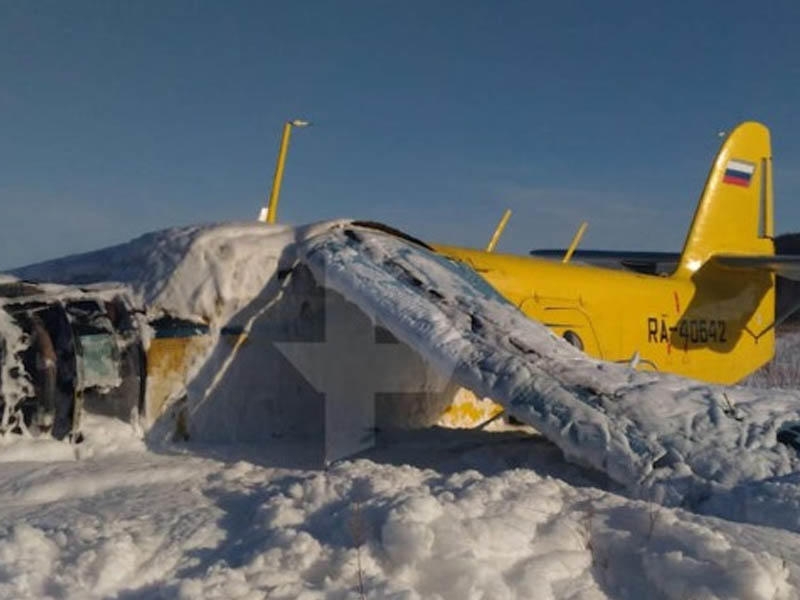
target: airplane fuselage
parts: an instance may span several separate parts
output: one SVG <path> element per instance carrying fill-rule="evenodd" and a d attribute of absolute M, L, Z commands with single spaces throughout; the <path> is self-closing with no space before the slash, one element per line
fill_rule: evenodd
<path fill-rule="evenodd" d="M 556 334 L 581 347 L 589 355 L 609 361 L 638 363 L 638 368 L 670 372 L 717 383 L 732 383 L 740 380 L 770 360 L 774 351 L 774 298 L 773 275 L 764 272 L 732 273 L 709 264 L 691 275 L 657 276 L 530 257 L 488 253 L 480 250 L 436 245 L 438 252 L 469 265 L 526 315 L 544 324 Z"/>

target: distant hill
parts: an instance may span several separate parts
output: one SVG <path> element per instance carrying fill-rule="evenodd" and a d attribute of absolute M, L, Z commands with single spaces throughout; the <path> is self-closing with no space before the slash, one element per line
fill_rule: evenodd
<path fill-rule="evenodd" d="M 785 233 L 787 234 L 782 234 L 774 238 L 774 241 L 777 254 L 800 254 L 800 233 Z"/>
<path fill-rule="evenodd" d="M 784 315 L 784 313 L 800 303 L 800 282 L 789 280 L 779 276 L 777 279 L 776 292 L 776 316 Z M 800 255 L 800 233 L 788 233 L 777 236 L 774 240 L 776 253 L 788 255 Z M 800 311 L 796 311 L 789 319 L 792 322 L 800 322 Z"/>

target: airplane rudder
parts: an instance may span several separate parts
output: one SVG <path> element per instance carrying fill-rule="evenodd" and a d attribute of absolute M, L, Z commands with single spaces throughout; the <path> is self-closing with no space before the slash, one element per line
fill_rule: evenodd
<path fill-rule="evenodd" d="M 773 254 L 772 236 L 773 228 L 770 132 L 762 123 L 745 122 L 736 127 L 726 139 L 714 160 L 696 211 L 683 251 L 679 269 L 691 273 L 697 270 L 712 254 L 727 253 L 744 254 Z"/>

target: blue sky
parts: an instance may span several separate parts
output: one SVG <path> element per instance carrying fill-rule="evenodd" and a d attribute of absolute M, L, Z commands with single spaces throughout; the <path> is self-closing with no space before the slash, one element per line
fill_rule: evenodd
<path fill-rule="evenodd" d="M 0 0 L 0 269 L 125 241 L 147 231 L 196 222 L 254 219 L 269 190 L 282 122 L 295 116 L 313 120 L 314 126 L 294 133 L 281 196 L 280 219 L 294 224 L 341 216 L 380 220 L 432 241 L 483 245 L 506 205 L 515 212 L 498 249 L 513 252 L 566 245 L 582 218 L 590 222 L 583 247 L 679 250 L 722 131 L 745 119 L 761 120 L 773 129 L 777 231 L 800 231 L 800 35 L 800 3 L 793 1 L 749 2 L 389 2 L 35 2 Z"/>

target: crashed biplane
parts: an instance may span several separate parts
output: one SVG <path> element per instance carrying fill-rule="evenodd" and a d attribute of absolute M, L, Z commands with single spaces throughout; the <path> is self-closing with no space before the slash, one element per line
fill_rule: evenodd
<path fill-rule="evenodd" d="M 798 466 L 773 433 L 800 418 L 781 398 L 699 384 L 677 395 L 677 378 L 648 371 L 671 370 L 719 381 L 735 380 L 771 358 L 774 348 L 774 271 L 793 272 L 796 262 L 773 254 L 769 136 L 764 126 L 746 122 L 729 136 L 715 160 L 677 271 L 669 277 L 622 272 L 427 244 L 382 224 L 345 220 L 293 227 L 255 223 L 186 227 L 146 235 L 126 244 L 18 269 L 16 278 L 62 284 L 58 289 L 17 281 L 2 303 L 4 424 L 49 428 L 61 410 L 74 432 L 84 397 L 95 394 L 93 405 L 110 412 L 130 411 L 155 437 L 247 442 L 292 435 L 325 440 L 319 458 L 327 462 L 371 446 L 379 428 L 432 426 L 464 388 L 478 399 L 493 398 L 512 416 L 535 427 L 575 459 L 609 473 L 612 478 L 634 488 L 658 488 L 673 501 L 720 483 L 710 465 L 734 460 L 747 449 L 740 440 L 755 425 L 765 434 L 759 472 L 780 475 Z M 57 335 L 37 311 L 53 310 L 67 330 L 53 354 L 40 330 Z M 47 370 L 58 350 L 83 376 L 61 377 Z M 686 447 L 686 422 L 706 432 Z M 51 403 L 42 392 L 53 380 L 63 392 Z M 597 360 L 578 350 L 567 331 L 574 332 L 587 352 L 608 360 Z M 487 412 L 464 415 L 467 426 L 481 422 Z M 719 435 L 708 435 L 727 418 L 731 420 Z M 123 388 L 127 403 L 112 399 Z"/>

